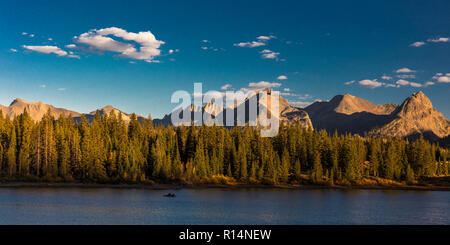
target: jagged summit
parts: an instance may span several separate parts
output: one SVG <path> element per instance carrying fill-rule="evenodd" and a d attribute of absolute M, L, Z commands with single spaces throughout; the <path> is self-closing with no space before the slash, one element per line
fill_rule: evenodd
<path fill-rule="evenodd" d="M 44 104 L 44 103 L 40 101 L 34 102 L 29 102 L 25 100 L 20 98 L 17 98 L 11 102 L 10 106 L 17 105 L 27 105 L 31 104 L 35 105 Z"/>
<path fill-rule="evenodd" d="M 109 114 L 113 111 L 117 116 L 117 113 L 121 113 L 121 111 L 110 105 L 108 105 L 106 106 L 101 108 L 97 110 L 93 111 L 88 114 L 93 115 L 95 115 L 98 110 L 102 116 L 104 114 Z"/>
<path fill-rule="evenodd" d="M 100 109 L 104 110 L 111 110 L 116 109 L 111 105 L 107 105 L 104 107 Z"/>
<path fill-rule="evenodd" d="M 222 108 L 219 104 L 212 102 L 205 104 L 205 106 L 203 108 L 204 111 L 214 116 L 215 116 L 222 112 L 223 110 L 223 106 Z"/>
<path fill-rule="evenodd" d="M 419 112 L 423 113 L 427 113 L 433 109 L 433 106 L 429 98 L 421 91 L 414 93 L 403 102 L 397 109 L 395 113 L 399 116 L 406 116 L 406 117 L 420 114 Z"/>
<path fill-rule="evenodd" d="M 423 134 L 427 139 L 436 140 L 448 136 L 450 133 L 450 121 L 443 116 L 442 113 L 434 108 L 429 98 L 421 91 L 414 93 L 403 102 L 392 114 L 392 121 L 381 127 L 370 132 L 370 134 L 380 136 L 394 136 L 415 138 Z"/>
<path fill-rule="evenodd" d="M 26 104 L 30 103 L 22 99 L 18 98 L 15 99 L 15 101 L 14 99 L 10 105 L 11 106 L 18 103 L 26 103 Z"/>
<path fill-rule="evenodd" d="M 227 110 L 232 110 L 235 115 L 238 115 L 236 111 L 245 111 L 246 113 L 245 118 L 239 119 L 240 122 L 245 121 L 243 122 L 247 123 L 251 121 L 249 113 L 249 109 L 250 101 L 256 97 L 257 105 L 267 108 L 270 115 L 271 105 L 270 96 L 267 102 L 269 106 L 261 101 L 259 97 L 259 93 L 258 92 L 262 90 L 255 90 L 257 91 L 251 91 L 248 98 L 244 101 L 228 108 L 221 107 L 216 103 L 207 103 L 201 108 L 203 112 L 208 114 L 214 117 L 223 118 L 224 122 L 226 122 Z M 279 107 L 279 120 L 285 122 L 299 122 L 304 127 L 308 128 L 312 128 L 312 124 L 307 112 L 301 109 L 294 107 L 289 104 L 287 100 L 280 96 Z M 191 113 L 192 115 L 191 120 L 193 120 L 193 112 L 199 112 L 200 108 L 191 105 L 189 109 L 187 108 L 181 108 L 169 114 L 165 115 L 163 119 L 159 120 L 155 120 L 156 124 L 171 125 L 171 117 L 172 113 Z M 271 94 L 272 90 L 268 88 L 263 90 Z M 234 125 L 237 125 L 237 120 L 236 116 Z M 258 109 L 257 117 L 259 117 L 259 111 Z"/>
<path fill-rule="evenodd" d="M 61 108 L 57 108 L 51 105 L 45 104 L 42 102 L 29 102 L 25 100 L 20 98 L 16 98 L 9 106 L 0 106 L 1 110 L 2 108 L 3 115 L 7 116 L 12 117 L 22 114 L 26 110 L 34 121 L 40 121 L 44 115 L 50 110 L 51 115 L 57 118 L 61 115 L 77 117 L 81 114 L 79 113 Z"/>
<path fill-rule="evenodd" d="M 128 114 L 116 108 L 111 105 L 107 105 L 104 107 L 99 109 L 91 112 L 87 115 L 89 119 L 92 119 L 97 113 L 97 111 L 101 114 L 99 115 L 110 115 L 111 113 L 115 113 L 113 114 L 118 117 L 120 115 L 122 119 L 126 122 L 129 122 L 131 119 L 131 114 Z M 145 117 L 138 115 L 136 115 L 138 119 L 142 119 Z"/>
<path fill-rule="evenodd" d="M 421 91 L 412 94 L 399 106 L 390 103 L 388 104 L 378 105 L 361 98 L 348 94 L 334 96 L 329 102 L 316 102 L 305 108 L 311 118 L 314 127 L 318 129 L 325 129 L 329 132 L 336 130 L 342 133 L 348 132 L 362 135 L 366 134 L 384 137 L 396 136 L 413 138 L 419 135 L 424 135 L 426 138 L 434 140 L 449 135 L 450 131 L 449 121 L 438 111 L 433 106 L 429 98 Z"/>

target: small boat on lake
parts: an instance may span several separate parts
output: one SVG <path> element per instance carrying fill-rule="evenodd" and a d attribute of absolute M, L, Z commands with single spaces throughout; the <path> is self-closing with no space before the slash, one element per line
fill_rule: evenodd
<path fill-rule="evenodd" d="M 169 193 L 163 196 L 168 197 L 173 198 L 177 196 L 173 193 Z"/>

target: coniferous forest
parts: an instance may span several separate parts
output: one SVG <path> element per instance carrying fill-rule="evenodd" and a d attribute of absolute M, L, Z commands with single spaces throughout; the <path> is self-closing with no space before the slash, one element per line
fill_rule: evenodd
<path fill-rule="evenodd" d="M 448 149 L 442 148 L 436 143 L 431 143 L 422 139 L 412 142 L 400 139 L 364 138 L 359 136 L 330 134 L 324 131 L 306 130 L 295 124 L 282 125 L 279 134 L 272 138 L 264 138 L 259 136 L 260 131 L 254 127 L 237 127 L 229 129 L 222 127 L 154 127 L 151 119 L 139 120 L 133 114 L 129 123 L 114 114 L 102 115 L 98 112 L 92 121 L 83 116 L 78 120 L 65 117 L 53 118 L 49 111 L 40 122 L 34 122 L 26 111 L 21 115 L 11 119 L 0 114 L 0 172 L 2 181 L 82 182 L 95 183 L 202 183 L 225 184 L 229 183 L 268 184 L 301 183 L 305 180 L 309 183 L 326 184 L 350 184 L 377 179 L 391 180 L 409 184 L 415 183 L 423 177 L 445 176 L 449 174 Z"/>

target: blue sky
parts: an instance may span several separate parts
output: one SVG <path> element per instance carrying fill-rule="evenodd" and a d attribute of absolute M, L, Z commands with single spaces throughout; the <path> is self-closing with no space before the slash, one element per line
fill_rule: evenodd
<path fill-rule="evenodd" d="M 449 119 L 450 65 L 450 1 L 307 1 L 168 1 L 92 1 L 1 1 L 0 9 L 0 104 L 7 105 L 16 97 L 31 101 L 39 101 L 86 113 L 109 104 L 127 112 L 135 112 L 145 116 L 151 113 L 154 118 L 161 117 L 176 106 L 170 103 L 171 94 L 179 89 L 193 91 L 193 82 L 203 82 L 203 90 L 219 90 L 228 83 L 235 89 L 263 86 L 270 86 L 283 92 L 288 100 L 296 105 L 304 105 L 319 99 L 326 100 L 337 94 L 349 93 L 377 103 L 400 103 L 412 93 L 421 90 L 431 99 L 435 107 Z"/>

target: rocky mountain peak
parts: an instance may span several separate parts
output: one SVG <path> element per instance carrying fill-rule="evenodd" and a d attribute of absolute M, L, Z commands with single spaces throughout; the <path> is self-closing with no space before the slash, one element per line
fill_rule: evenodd
<path fill-rule="evenodd" d="M 11 106 L 15 105 L 16 104 L 30 104 L 30 103 L 20 98 L 16 98 L 15 101 L 14 99 L 10 105 Z"/>
<path fill-rule="evenodd" d="M 417 117 L 417 119 L 420 119 L 420 117 L 423 117 L 423 114 L 429 114 L 433 112 L 435 110 L 429 98 L 421 91 L 414 93 L 403 102 L 397 109 L 395 113 L 397 116 L 404 117 Z"/>

